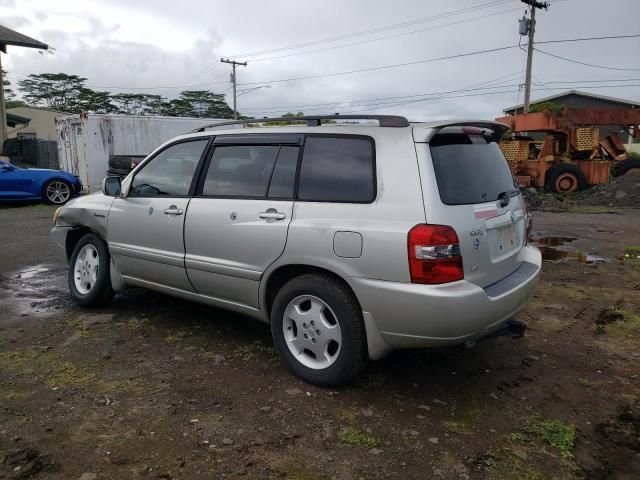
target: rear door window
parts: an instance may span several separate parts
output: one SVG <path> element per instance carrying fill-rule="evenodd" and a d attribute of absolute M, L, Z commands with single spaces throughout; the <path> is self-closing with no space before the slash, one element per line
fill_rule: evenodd
<path fill-rule="evenodd" d="M 491 137 L 487 137 L 480 134 L 447 133 L 436 135 L 430 143 L 431 154 L 440 196 L 443 203 L 450 205 L 475 204 L 496 201 L 502 193 L 511 196 L 520 192 L 509 167 L 498 145 Z"/>
<path fill-rule="evenodd" d="M 264 198 L 267 194 L 269 183 L 279 149 L 276 145 L 239 145 L 237 146 L 217 146 L 214 151 L 206 175 L 202 193 L 206 196 L 219 196 Z"/>
<path fill-rule="evenodd" d="M 300 174 L 298 196 L 298 200 L 306 201 L 361 203 L 371 203 L 375 198 L 375 169 L 373 140 L 369 138 L 350 136 L 308 136 L 306 139 Z"/>

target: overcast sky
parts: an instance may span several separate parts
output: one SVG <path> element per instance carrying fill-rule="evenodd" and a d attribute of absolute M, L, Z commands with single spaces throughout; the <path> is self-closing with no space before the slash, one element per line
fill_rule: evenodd
<path fill-rule="evenodd" d="M 184 89 L 207 89 L 230 96 L 229 65 L 219 63 L 220 57 L 235 56 L 250 63 L 237 71 L 240 92 L 261 85 L 270 85 L 238 96 L 239 112 L 256 116 L 275 115 L 288 111 L 311 113 L 355 112 L 404 114 L 415 120 L 449 117 L 496 117 L 504 107 L 523 102 L 517 86 L 522 81 L 525 53 L 517 48 L 445 60 L 326 77 L 284 81 L 280 80 L 381 67 L 515 45 L 520 41 L 516 25 L 526 8 L 519 0 L 328 0 L 317 1 L 293 0 L 244 1 L 240 0 L 0 0 L 0 23 L 55 47 L 52 54 L 12 46 L 2 60 L 13 84 L 30 73 L 62 72 L 86 77 L 88 87 L 114 92 L 143 91 L 172 98 Z M 640 38 L 538 45 L 541 50 L 582 62 L 619 69 L 604 69 L 579 65 L 538 53 L 534 57 L 534 99 L 572 89 L 640 101 Z M 536 41 L 640 33 L 640 0 L 552 0 L 549 11 L 538 11 Z M 302 44 L 307 46 L 284 50 L 280 48 Z M 344 37 L 325 43 L 329 37 Z M 402 23 L 401 28 L 385 28 Z M 271 53 L 254 54 L 279 49 Z"/>

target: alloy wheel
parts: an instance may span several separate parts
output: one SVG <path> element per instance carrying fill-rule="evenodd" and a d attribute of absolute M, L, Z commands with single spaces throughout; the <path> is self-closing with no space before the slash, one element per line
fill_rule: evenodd
<path fill-rule="evenodd" d="M 64 182 L 60 181 L 53 181 L 47 186 L 46 190 L 46 194 L 47 198 L 51 203 L 56 204 L 62 204 L 66 203 L 70 199 L 71 191 L 68 184 Z"/>
<path fill-rule="evenodd" d="M 324 369 L 334 364 L 338 357 L 342 346 L 342 334 L 337 318 L 331 308 L 320 298 L 310 295 L 302 295 L 293 299 L 286 308 L 283 317 L 283 331 L 287 347 L 297 361 L 309 368 L 317 370 Z"/>
<path fill-rule="evenodd" d="M 75 286 L 79 293 L 85 295 L 89 293 L 96 283 L 97 281 L 99 265 L 99 255 L 97 249 L 91 244 L 87 244 L 81 249 L 76 258 L 74 266 L 74 280 Z"/>

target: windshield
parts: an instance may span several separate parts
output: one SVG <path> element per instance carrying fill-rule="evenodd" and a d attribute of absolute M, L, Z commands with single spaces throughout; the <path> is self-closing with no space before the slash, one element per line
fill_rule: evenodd
<path fill-rule="evenodd" d="M 510 170 L 508 164 L 496 142 L 482 135 L 459 133 L 437 134 L 430 143 L 432 159 L 441 199 L 443 203 L 450 205 L 475 204 L 495 201 L 506 194 L 510 196 L 518 193 L 518 187 Z"/>

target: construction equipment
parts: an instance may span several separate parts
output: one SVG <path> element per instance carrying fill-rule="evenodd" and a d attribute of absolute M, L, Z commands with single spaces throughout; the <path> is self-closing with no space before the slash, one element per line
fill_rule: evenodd
<path fill-rule="evenodd" d="M 621 175 L 630 171 L 640 171 L 640 160 L 629 156 L 616 130 L 612 131 L 604 138 L 600 139 L 600 127 L 609 126 L 619 126 L 635 138 L 640 138 L 640 110 L 604 109 L 549 109 L 538 112 L 501 117 L 495 120 L 510 126 L 511 138 L 501 140 L 500 146 L 513 172 L 521 186 L 543 187 L 547 190 L 560 193 L 568 193 L 583 189 L 591 185 L 607 183 L 612 173 L 616 175 Z M 543 140 L 536 140 L 527 135 L 541 132 L 546 134 Z"/>

